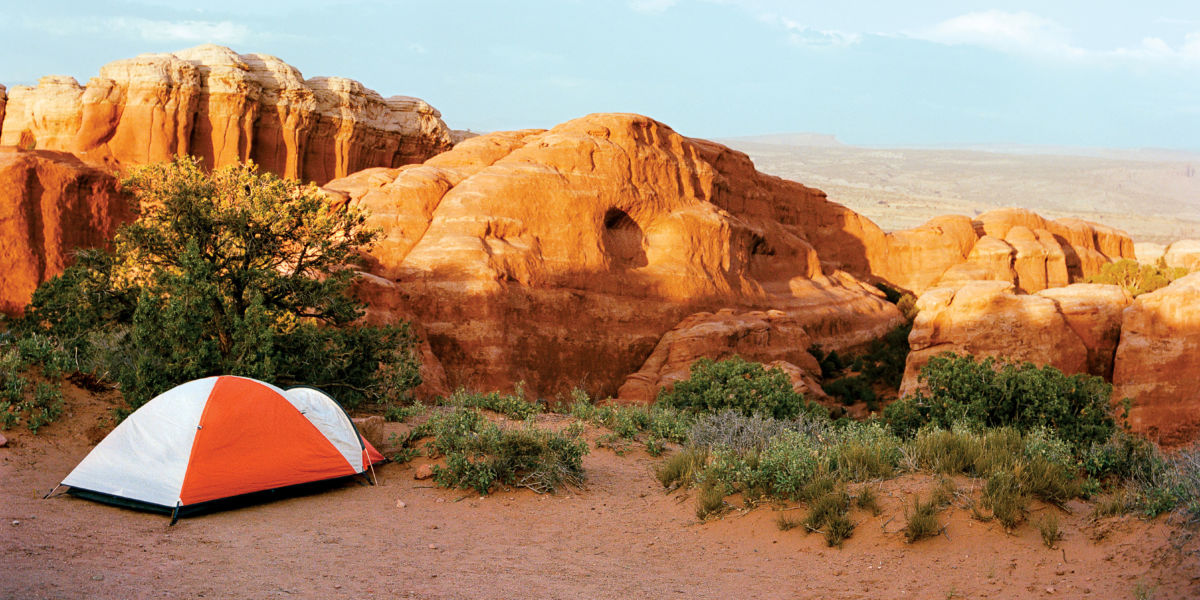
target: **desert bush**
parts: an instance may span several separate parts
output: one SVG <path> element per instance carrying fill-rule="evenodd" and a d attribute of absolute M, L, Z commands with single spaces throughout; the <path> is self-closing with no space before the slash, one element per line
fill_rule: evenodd
<path fill-rule="evenodd" d="M 564 484 L 577 485 L 583 481 L 582 457 L 588 452 L 586 441 L 581 440 L 579 429 L 557 432 L 539 428 L 529 423 L 517 428 L 502 429 L 472 409 L 458 407 L 453 410 L 431 417 L 427 431 L 435 437 L 428 445 L 434 453 L 445 454 L 447 464 L 434 466 L 434 482 L 441 486 L 473 489 L 482 495 L 488 494 L 495 485 L 526 487 L 540 493 L 551 492 Z"/>
<path fill-rule="evenodd" d="M 617 405 L 597 406 L 583 390 L 577 389 L 572 392 L 572 402 L 568 408 L 568 414 L 579 420 L 610 429 L 613 435 L 605 436 L 606 443 L 619 449 L 627 446 L 629 442 L 641 440 L 649 454 L 657 456 L 665 450 L 664 442 L 683 444 L 687 441 L 695 415 L 660 403 L 649 406 L 629 406 Z"/>
<path fill-rule="evenodd" d="M 910 543 L 939 534 L 941 530 L 937 517 L 940 507 L 938 503 L 933 500 L 922 502 L 919 497 L 914 495 L 912 509 L 905 509 L 907 521 L 904 531 L 906 541 Z"/>
<path fill-rule="evenodd" d="M 1024 519 L 1028 503 L 1028 499 L 1022 490 L 1018 477 L 1011 472 L 1002 470 L 993 472 L 987 479 L 983 490 L 982 503 L 1005 528 L 1011 529 L 1020 524 Z"/>
<path fill-rule="evenodd" d="M 728 408 L 739 410 L 747 415 L 758 413 L 780 419 L 793 418 L 802 412 L 820 414 L 828 414 L 822 406 L 806 400 L 794 391 L 788 377 L 778 368 L 765 369 L 760 363 L 748 362 L 736 356 L 730 359 L 717 362 L 702 357 L 690 366 L 690 378 L 676 383 L 670 391 L 663 390 L 659 394 L 657 403 L 679 410 L 697 412 L 713 412 Z"/>
<path fill-rule="evenodd" d="M 342 404 L 401 401 L 420 381 L 415 339 L 406 325 L 379 327 L 355 325 L 363 309 L 347 292 L 357 272 L 350 267 L 379 234 L 365 226 L 365 214 L 355 206 L 334 207 L 314 186 L 305 186 L 240 164 L 207 173 L 195 159 L 183 157 L 173 162 L 140 167 L 122 183 L 138 198 L 140 215 L 116 233 L 111 251 L 85 251 L 64 273 L 39 287 L 16 330 L 20 335 L 41 334 L 55 337 L 80 356 L 80 364 L 106 364 L 132 409 L 182 381 L 218 374 L 244 375 L 285 385 L 303 383 L 332 391 Z M 91 345 L 97 331 L 122 330 L 117 360 L 96 359 L 94 353 L 108 349 Z"/>
<path fill-rule="evenodd" d="M 759 457 L 758 463 L 759 473 L 755 476 L 747 477 L 751 482 L 761 483 L 767 494 L 775 497 L 798 499 L 802 491 L 818 472 L 819 466 L 819 450 L 810 437 L 795 431 L 788 430 L 778 435 L 769 441 Z"/>
<path fill-rule="evenodd" d="M 523 394 L 519 391 L 514 394 L 508 395 L 497 392 L 483 393 L 471 392 L 459 387 L 450 397 L 446 399 L 445 403 L 452 406 L 460 406 L 468 408 L 481 408 L 505 415 L 512 419 L 523 420 L 540 413 L 539 406 L 524 399 Z"/>
<path fill-rule="evenodd" d="M 705 468 L 708 458 L 708 449 L 696 447 L 687 447 L 672 455 L 656 467 L 655 472 L 656 476 L 664 488 L 673 489 L 689 486 L 696 481 Z"/>
<path fill-rule="evenodd" d="M 884 416 L 898 435 L 909 437 L 927 423 L 945 429 L 957 422 L 985 428 L 1011 426 L 1025 432 L 1036 427 L 1048 427 L 1061 439 L 1076 449 L 1087 448 L 1090 444 L 1108 439 L 1116 428 L 1108 406 L 1112 387 L 1101 378 L 1080 374 L 1068 376 L 1050 366 L 1039 368 L 1031 364 L 998 363 L 990 357 L 978 362 L 972 357 L 947 353 L 934 358 L 922 369 L 920 377 L 929 390 L 899 400 L 885 408 Z"/>
<path fill-rule="evenodd" d="M 863 481 L 872 479 L 893 477 L 901 459 L 900 440 L 878 422 L 871 422 L 842 427 L 832 436 L 834 443 L 829 446 L 828 457 L 829 468 L 843 478 L 852 481 Z"/>
<path fill-rule="evenodd" d="M 387 407 L 383 415 L 386 421 L 393 422 L 402 423 L 415 416 L 422 414 L 426 410 L 424 405 L 419 404 L 403 405 L 398 404 Z"/>
<path fill-rule="evenodd" d="M 1055 543 L 1062 539 L 1062 534 L 1057 516 L 1051 514 L 1045 516 L 1038 520 L 1037 526 L 1043 542 L 1047 548 L 1053 549 Z"/>
<path fill-rule="evenodd" d="M 785 421 L 756 414 L 748 416 L 736 409 L 726 409 L 719 412 L 699 415 L 692 426 L 688 435 L 691 444 L 705 448 L 725 447 L 741 453 L 762 450 L 771 439 L 789 429 L 796 429 L 797 421 Z"/>
<path fill-rule="evenodd" d="M 35 434 L 44 426 L 56 420 L 63 413 L 64 403 L 59 381 L 69 361 L 65 352 L 45 336 L 32 336 L 27 338 L 0 342 L 0 430 L 6 430 L 24 421 L 26 428 Z M 34 365 L 40 366 L 40 373 L 47 381 L 36 381 L 35 374 L 39 371 Z"/>
<path fill-rule="evenodd" d="M 711 516 L 720 515 L 728 509 L 728 505 L 724 502 L 727 494 L 724 489 L 717 485 L 707 483 L 701 485 L 697 495 L 697 502 L 696 515 L 698 519 L 704 520 Z"/>
<path fill-rule="evenodd" d="M 841 546 L 842 542 L 852 534 L 854 526 L 848 517 L 849 508 L 851 503 L 850 498 L 844 488 L 838 488 L 814 500 L 810 504 L 809 511 L 802 523 L 808 531 L 823 532 L 828 546 Z"/>
<path fill-rule="evenodd" d="M 862 486 L 855 497 L 855 504 L 858 508 L 869 511 L 874 515 L 879 515 L 882 510 L 878 502 L 878 495 L 874 489 L 868 486 Z"/>
<path fill-rule="evenodd" d="M 1156 265 L 1144 265 L 1130 259 L 1122 259 L 1115 262 L 1103 264 L 1100 272 L 1087 278 L 1086 282 L 1119 285 L 1129 292 L 1134 297 L 1160 289 L 1168 285 L 1173 281 L 1187 274 L 1187 270 L 1182 268 L 1168 268 L 1164 264 Z"/>
<path fill-rule="evenodd" d="M 842 377 L 822 384 L 822 388 L 825 393 L 839 399 L 843 404 L 851 405 L 861 401 L 871 406 L 878 404 L 878 398 L 867 379 L 863 374 Z"/>

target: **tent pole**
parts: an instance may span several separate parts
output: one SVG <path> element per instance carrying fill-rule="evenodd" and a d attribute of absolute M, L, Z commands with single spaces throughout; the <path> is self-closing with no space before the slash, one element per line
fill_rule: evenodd
<path fill-rule="evenodd" d="M 369 480 L 373 486 L 377 484 L 377 480 L 373 466 L 373 462 L 369 462 L 369 469 L 371 474 L 371 476 Z M 369 457 L 368 460 L 369 461 Z"/>
<path fill-rule="evenodd" d="M 43 497 L 43 500 L 46 499 L 50 498 L 52 494 L 59 489 L 62 485 L 63 484 L 58 484 Z"/>

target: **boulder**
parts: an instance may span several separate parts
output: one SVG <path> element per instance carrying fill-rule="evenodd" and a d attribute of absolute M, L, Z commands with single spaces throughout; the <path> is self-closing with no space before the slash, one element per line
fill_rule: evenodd
<path fill-rule="evenodd" d="M 27 305 L 37 285 L 61 272 L 72 262 L 75 252 L 81 248 L 105 246 L 116 229 L 133 217 L 129 199 L 122 194 L 114 177 L 100 170 L 86 165 L 70 154 L 47 151 L 24 151 L 13 148 L 0 148 L 0 240 L 0 271 L 3 275 L 3 283 L 0 287 L 0 313 L 17 314 Z"/>
<path fill-rule="evenodd" d="M 419 99 L 400 96 L 385 98 L 354 80 L 335 77 L 303 78 L 299 71 L 274 57 L 260 54 L 238 54 L 225 47 L 206 45 L 170 54 L 148 54 L 109 63 L 83 87 L 71 77 L 53 76 L 42 78 L 36 87 L 16 86 L 10 90 L 0 129 L 0 145 L 19 145 L 24 140 L 38 148 L 74 152 L 90 160 L 125 166 L 167 160 L 178 154 L 193 154 L 215 168 L 251 158 L 263 168 L 281 175 L 321 183 L 371 167 L 391 167 L 420 162 L 452 146 L 451 136 L 438 111 Z"/>
<path fill-rule="evenodd" d="M 839 268 L 866 269 L 869 262 L 862 232 L 884 237 L 870 221 L 827 199 L 821 191 L 757 172 L 746 155 L 712 142 L 687 138 L 648 117 L 624 114 L 598 114 L 570 121 L 552 129 L 489 134 L 472 138 L 422 164 L 332 182 L 327 186 L 370 208 L 389 233 L 368 258 L 372 274 L 395 283 L 395 292 L 422 327 L 453 388 L 510 389 L 520 380 L 532 396 L 553 397 L 581 385 L 597 397 L 615 395 L 628 374 L 640 370 L 664 335 L 690 314 L 730 308 L 739 313 L 776 309 L 788 315 L 816 343 L 833 350 L 866 344 L 903 321 L 899 313 L 877 290 Z"/>
<path fill-rule="evenodd" d="M 1129 421 L 1134 431 L 1145 433 L 1165 445 L 1180 445 L 1196 440 L 1200 435 L 1200 360 L 1200 272 L 1177 280 L 1165 288 L 1137 297 L 1125 312 L 1120 341 L 1116 354 L 1113 377 L 1115 401 L 1126 398 L 1133 400 Z"/>
<path fill-rule="evenodd" d="M 1164 252 L 1163 259 L 1167 267 L 1172 268 L 1181 268 L 1191 272 L 1200 271 L 1200 241 L 1194 240 L 1181 240 L 1171 244 Z"/>
<path fill-rule="evenodd" d="M 1146 242 L 1138 242 L 1134 244 L 1135 250 L 1135 258 L 1139 263 L 1154 266 L 1164 259 L 1167 248 L 1168 247 L 1162 244 Z"/>
<path fill-rule="evenodd" d="M 353 423 L 361 436 L 368 442 L 377 449 L 383 448 L 386 441 L 384 434 L 385 418 L 378 415 L 371 416 L 352 419 Z"/>
<path fill-rule="evenodd" d="M 917 301 L 918 312 L 909 339 L 910 349 L 900 395 L 912 394 L 919 389 L 918 377 L 921 368 L 933 357 L 945 352 L 974 355 L 978 357 L 993 356 L 1014 361 L 1053 366 L 1069 374 L 1089 372 L 1089 348 L 1060 308 L 1058 301 L 1048 296 L 1016 294 L 1014 284 L 1002 281 L 967 282 L 958 288 L 936 288 L 925 293 Z M 1075 321 L 1082 329 L 1088 321 L 1082 315 Z M 1087 312 L 1079 308 L 1075 314 Z M 1108 310 L 1107 315 L 1120 312 Z"/>
<path fill-rule="evenodd" d="M 1087 373 L 1104 378 L 1111 381 L 1113 374 L 1113 361 L 1120 338 L 1124 311 L 1132 302 L 1132 296 L 1120 286 L 1097 284 L 1074 284 L 1070 286 L 1039 291 L 1037 295 L 1053 300 L 1071 328 L 1083 342 L 1087 349 Z"/>
<path fill-rule="evenodd" d="M 813 342 L 796 317 L 779 310 L 740 312 L 724 309 L 714 313 L 704 312 L 690 315 L 663 336 L 640 369 L 627 377 L 618 392 L 617 399 L 623 403 L 646 404 L 653 402 L 661 389 L 670 389 L 674 383 L 689 378 L 691 364 L 701 358 L 722 360 L 736 355 L 748 360 L 777 366 L 790 376 L 794 389 L 810 398 L 820 398 L 826 396 L 819 385 L 820 367 L 817 361 L 807 350 Z"/>

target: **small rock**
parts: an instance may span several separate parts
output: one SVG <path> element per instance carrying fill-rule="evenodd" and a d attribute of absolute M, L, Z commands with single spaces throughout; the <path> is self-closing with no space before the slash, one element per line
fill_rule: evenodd
<path fill-rule="evenodd" d="M 443 498 L 439 498 L 435 500 L 437 501 L 435 502 L 439 503 L 443 503 L 445 500 Z"/>
<path fill-rule="evenodd" d="M 406 507 L 406 503 L 401 500 L 397 499 L 396 504 L 397 508 L 404 508 Z"/>
<path fill-rule="evenodd" d="M 429 543 L 428 548 L 432 550 L 436 550 L 437 549 L 437 545 L 435 544 L 430 544 Z"/>
<path fill-rule="evenodd" d="M 417 480 L 423 480 L 431 478 L 433 475 L 432 465 L 428 464 L 424 464 L 416 468 L 413 478 Z"/>
<path fill-rule="evenodd" d="M 103 581 L 105 578 L 101 575 L 95 575 L 90 578 L 94 581 Z"/>
<path fill-rule="evenodd" d="M 18 520 L 13 520 L 11 523 L 11 525 L 15 526 L 19 526 L 20 525 L 20 521 Z"/>
<path fill-rule="evenodd" d="M 6 446 L 8 441 L 6 437 L 2 434 L 0 434 L 0 447 L 2 447 Z"/>

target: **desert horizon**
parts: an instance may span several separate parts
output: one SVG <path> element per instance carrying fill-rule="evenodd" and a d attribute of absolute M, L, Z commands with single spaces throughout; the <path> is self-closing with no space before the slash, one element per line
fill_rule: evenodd
<path fill-rule="evenodd" d="M 632 0 L 612 4 L 554 3 L 213 2 L 196 9 L 140 0 L 111 6 L 59 0 L 0 10 L 0 179 L 0 598 L 1032 598 L 1194 598 L 1200 595 L 1200 128 L 1200 16 L 1192 7 L 1153 2 L 1083 11 L 1076 7 L 862 3 L 850 8 L 766 0 Z"/>

